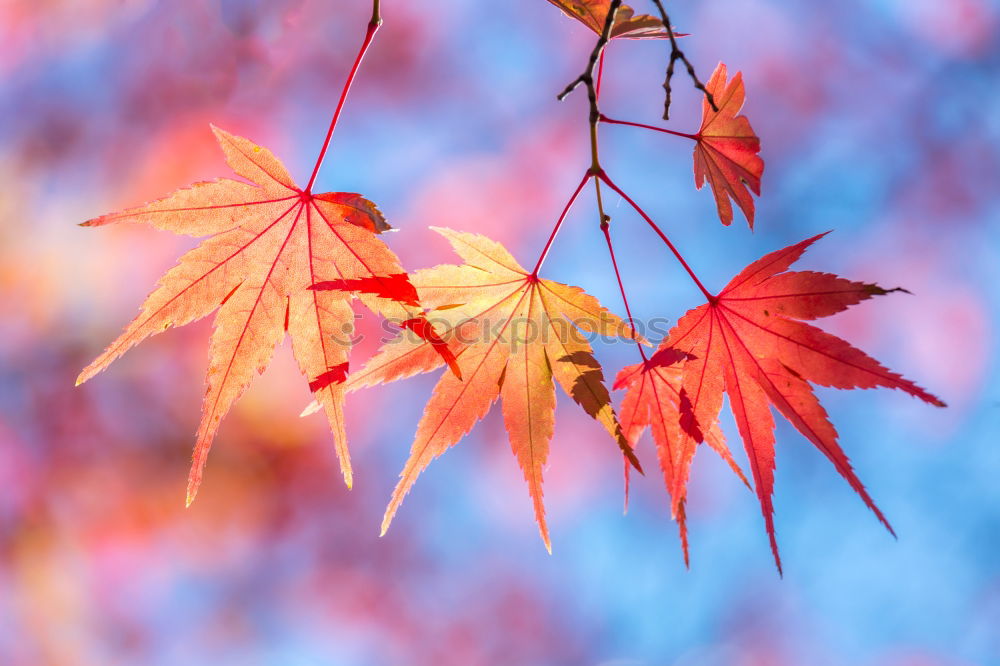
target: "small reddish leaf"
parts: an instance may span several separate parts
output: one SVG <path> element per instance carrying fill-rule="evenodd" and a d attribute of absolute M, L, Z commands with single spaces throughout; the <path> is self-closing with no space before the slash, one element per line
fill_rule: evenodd
<path fill-rule="evenodd" d="M 405 273 L 384 276 L 374 276 L 351 279 L 342 279 L 320 282 L 307 287 L 312 290 L 354 292 L 369 294 L 396 301 L 405 305 L 419 307 L 419 302 L 416 290 Z"/>
<path fill-rule="evenodd" d="M 343 211 L 342 218 L 344 222 L 366 229 L 377 234 L 393 230 L 387 222 L 381 212 L 375 204 L 356 193 L 338 192 L 329 192 L 312 195 L 314 199 L 323 202 L 333 204 Z"/>
<path fill-rule="evenodd" d="M 665 448 L 670 469 L 664 471 L 676 512 L 684 498 L 686 479 L 695 442 L 704 440 L 721 452 L 721 444 L 714 440 L 724 391 L 727 396 L 747 454 L 776 564 L 781 571 L 773 522 L 774 423 L 769 406 L 773 406 L 833 463 L 836 468 L 891 533 L 891 527 L 855 474 L 810 383 L 839 388 L 873 388 L 879 386 L 899 389 L 938 407 L 944 403 L 914 383 L 889 370 L 847 342 L 801 321 L 831 315 L 870 297 L 891 292 L 872 284 L 849 281 L 830 274 L 787 270 L 820 235 L 762 257 L 740 272 L 715 298 L 685 314 L 664 340 L 657 355 L 665 364 L 650 363 L 623 369 L 615 386 L 629 388 L 622 409 L 622 425 L 631 442 L 646 424 L 651 425 L 659 448 Z M 685 411 L 690 411 L 698 427 L 685 423 Z"/>
<path fill-rule="evenodd" d="M 715 197 L 720 220 L 728 226 L 734 218 L 730 198 L 740 206 L 752 230 L 754 221 L 754 203 L 748 187 L 759 197 L 764 163 L 759 156 L 760 142 L 746 117 L 738 114 L 744 103 L 744 85 L 739 71 L 727 85 L 726 66 L 720 62 L 706 86 L 716 103 L 718 111 L 713 110 L 707 99 L 703 99 L 703 118 L 700 130 L 695 136 L 697 142 L 694 151 L 694 172 L 696 187 L 700 190 L 707 179 Z"/>
<path fill-rule="evenodd" d="M 689 561 L 686 528 L 683 512 L 690 466 L 698 442 L 705 441 L 722 457 L 744 483 L 748 485 L 745 477 L 731 456 L 719 427 L 714 423 L 705 435 L 695 422 L 690 399 L 682 387 L 682 368 L 686 356 L 673 348 L 662 348 L 647 361 L 624 368 L 617 374 L 613 389 L 628 389 L 618 414 L 623 430 L 631 446 L 635 447 L 640 437 L 647 427 L 651 429 L 664 481 L 671 500 L 671 513 L 678 524 L 685 562 Z"/>
<path fill-rule="evenodd" d="M 401 327 L 411 331 L 420 338 L 430 343 L 432 347 L 441 357 L 458 380 L 462 380 L 462 375 L 456 357 L 451 351 L 448 345 L 437 333 L 429 322 L 423 316 L 402 321 Z"/>
<path fill-rule="evenodd" d="M 311 392 L 315 392 L 333 384 L 340 384 L 344 382 L 348 375 L 349 363 L 345 362 L 334 367 L 323 373 L 313 380 L 309 382 L 309 388 Z"/>

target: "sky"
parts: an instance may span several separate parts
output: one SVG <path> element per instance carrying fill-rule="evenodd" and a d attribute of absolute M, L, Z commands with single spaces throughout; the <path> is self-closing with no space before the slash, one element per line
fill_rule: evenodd
<path fill-rule="evenodd" d="M 627 127 L 600 129 L 604 169 L 660 224 L 711 290 L 720 288 L 747 263 L 768 252 L 832 229 L 797 266 L 909 290 L 879 297 L 820 323 L 947 401 L 939 410 L 897 391 L 818 391 L 857 472 L 899 535 L 890 536 L 821 454 L 780 417 L 777 425 L 776 528 L 785 574 L 776 573 L 756 499 L 715 456 L 699 450 L 693 466 L 688 513 L 692 564 L 686 569 L 661 476 L 633 477 L 628 512 L 623 514 L 622 465 L 613 443 L 564 395 L 560 395 L 544 493 L 554 552 L 546 553 L 498 408 L 422 474 L 384 538 L 377 529 L 437 373 L 350 394 L 346 420 L 356 469 L 354 488 L 345 489 L 324 418 L 298 416 L 311 397 L 286 344 L 222 424 L 197 502 L 184 509 L 184 487 L 199 416 L 211 326 L 208 319 L 151 338 L 80 388 L 73 379 L 122 330 L 162 273 L 198 240 L 137 226 L 80 228 L 84 220 L 161 196 L 191 182 L 229 175 L 209 124 L 250 138 L 278 154 L 298 181 L 307 180 L 371 10 L 361 1 L 8 0 L 0 5 L 0 404 L 0 662 L 7 664 L 576 664 L 965 666 L 1000 662 L 1000 384 L 996 343 L 1000 305 L 1000 9 L 987 0 L 677 2 L 669 5 L 685 51 L 703 79 L 721 62 L 744 76 L 747 115 L 761 141 L 765 169 L 753 232 L 739 214 L 729 228 L 719 224 L 710 191 L 694 189 L 690 141 Z M 364 61 L 315 189 L 361 193 L 377 203 L 396 230 L 385 239 L 410 271 L 458 260 L 430 225 L 486 234 L 530 267 L 589 161 L 586 97 L 579 91 L 560 103 L 554 96 L 582 70 L 596 37 L 544 0 L 384 2 L 383 27 Z M 699 125 L 700 99 L 681 72 L 675 77 L 672 119 L 661 121 L 664 42 L 616 41 L 608 48 L 601 98 L 607 115 L 692 133 Z M 675 320 L 702 300 L 684 272 L 622 199 L 605 197 L 630 303 L 637 318 Z M 624 311 L 588 189 L 567 218 L 541 276 L 585 288 L 616 313 Z M 634 346 L 606 343 L 594 347 L 608 377 L 637 360 Z M 363 333 L 351 364 L 375 351 L 379 321 L 358 305 Z M 748 467 L 727 407 L 722 423 L 738 463 Z M 637 452 L 653 469 L 654 449 L 647 433 Z"/>

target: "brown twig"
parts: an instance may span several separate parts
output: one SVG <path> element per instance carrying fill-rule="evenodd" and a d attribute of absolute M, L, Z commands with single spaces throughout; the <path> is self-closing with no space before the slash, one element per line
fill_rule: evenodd
<path fill-rule="evenodd" d="M 695 87 L 704 93 L 712 109 L 717 112 L 718 108 L 712 94 L 698 78 L 693 66 L 679 47 L 669 18 L 661 0 L 652 0 L 658 10 L 670 41 L 671 51 L 664 82 L 665 97 L 663 119 L 669 121 L 669 111 L 671 103 L 671 82 L 674 72 L 675 61 L 680 60 L 685 64 L 687 72 Z"/>
<path fill-rule="evenodd" d="M 607 236 L 609 228 L 610 218 L 604 211 L 601 193 L 602 182 L 627 201 L 650 226 L 668 247 L 704 295 L 711 301 L 714 297 L 706 288 L 677 249 L 665 234 L 645 212 L 622 190 L 610 179 L 601 166 L 599 161 L 597 129 L 601 122 L 615 122 L 603 116 L 599 109 L 594 73 L 608 42 L 613 24 L 622 0 L 612 0 L 601 34 L 589 58 L 587 66 L 582 74 L 572 81 L 556 98 L 561 101 L 581 84 L 587 87 L 590 110 L 589 116 L 592 162 L 583 182 L 574 194 L 571 203 L 579 193 L 580 189 L 589 177 L 594 180 L 602 232 Z M 664 12 L 664 23 L 673 40 L 672 32 Z M 710 103 L 715 104 L 706 90 Z M 552 239 L 546 247 L 546 253 Z M 659 5 L 659 0 L 654 0 Z"/>
<path fill-rule="evenodd" d="M 561 102 L 581 84 L 586 87 L 589 101 L 589 117 L 591 152 L 591 164 L 588 174 L 593 177 L 599 213 L 600 224 L 605 227 L 611 218 L 604 211 L 600 179 L 596 177 L 604 172 L 599 162 L 598 141 L 598 126 L 600 122 L 601 115 L 598 104 L 598 96 L 594 73 L 602 57 L 604 49 L 610 40 L 611 29 L 623 0 L 612 0 L 610 4 L 603 28 L 598 40 L 589 58 L 588 63 L 583 73 L 571 82 L 556 98 Z"/>

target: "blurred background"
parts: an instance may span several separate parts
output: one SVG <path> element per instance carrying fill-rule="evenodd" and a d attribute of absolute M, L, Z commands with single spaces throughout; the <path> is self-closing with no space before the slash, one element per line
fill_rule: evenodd
<path fill-rule="evenodd" d="M 872 664 L 932 666 L 1000 663 L 1000 383 L 995 340 L 1000 312 L 1000 8 L 988 0 L 675 2 L 669 5 L 687 53 L 705 79 L 720 59 L 745 76 L 748 115 L 762 142 L 766 167 L 754 234 L 737 212 L 732 228 L 719 225 L 709 190 L 694 191 L 689 141 L 624 127 L 602 129 L 604 167 L 663 226 L 712 289 L 763 253 L 834 228 L 798 265 L 913 291 L 874 299 L 828 321 L 826 326 L 948 401 L 943 411 L 893 391 L 819 391 L 859 473 L 900 536 L 889 536 L 824 458 L 785 422 L 778 424 L 776 519 L 786 576 L 774 569 L 756 500 L 713 455 L 700 451 L 695 461 L 689 506 L 692 564 L 686 571 L 659 475 L 635 479 L 629 513 L 622 516 L 621 461 L 599 428 L 561 395 L 545 492 L 555 553 L 546 555 L 498 410 L 423 474 L 385 538 L 377 538 L 379 521 L 436 375 L 353 394 L 348 404 L 356 487 L 345 491 L 323 417 L 297 418 L 310 396 L 286 346 L 222 425 L 197 503 L 184 510 L 184 487 L 203 390 L 210 320 L 152 338 L 80 389 L 73 378 L 130 320 L 160 274 L 195 242 L 146 228 L 80 229 L 79 222 L 227 172 L 208 127 L 210 122 L 270 147 L 301 181 L 307 177 L 370 11 L 366 0 L 191 0 L 0 0 L 0 657 L 2 664 Z M 595 36 L 542 0 L 384 2 L 385 25 L 361 70 L 317 189 L 358 191 L 375 200 L 399 232 L 386 239 L 411 270 L 454 259 L 431 224 L 487 233 L 531 263 L 587 162 L 586 108 L 580 92 L 558 104 L 554 94 L 580 72 Z M 683 273 L 624 204 L 611 198 L 614 236 L 636 316 L 676 318 L 701 300 Z M 614 117 L 659 124 L 664 42 L 614 42 L 608 53 L 602 109 Z M 622 312 L 589 192 L 575 209 L 546 264 L 544 276 L 581 286 Z M 682 73 L 676 77 L 673 129 L 696 131 L 701 104 Z M 607 377 L 636 360 L 634 347 L 597 347 Z M 375 349 L 372 335 L 355 350 L 355 365 Z M 746 462 L 728 415 L 725 424 L 739 462 Z M 652 442 L 644 438 L 639 454 L 653 468 Z"/>

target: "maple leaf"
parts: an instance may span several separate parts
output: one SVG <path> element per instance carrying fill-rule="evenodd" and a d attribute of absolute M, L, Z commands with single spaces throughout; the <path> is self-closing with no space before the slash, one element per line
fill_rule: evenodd
<path fill-rule="evenodd" d="M 660 39 L 669 37 L 660 18 L 649 15 L 635 15 L 634 10 L 628 5 L 622 3 L 617 12 L 610 36 L 611 38 L 646 39 Z M 607 18 L 611 0 L 549 0 L 549 2 L 562 10 L 564 14 L 579 21 L 594 31 L 597 35 L 601 35 Z M 675 37 L 686 36 L 675 32 Z"/>
<path fill-rule="evenodd" d="M 712 189 L 720 219 L 727 226 L 732 223 L 733 213 L 730 199 L 734 200 L 743 212 L 752 230 L 754 219 L 754 203 L 748 187 L 759 197 L 761 177 L 764 169 L 764 162 L 759 156 L 760 142 L 746 117 L 738 114 L 744 103 L 745 94 L 741 73 L 737 72 L 728 85 L 726 66 L 720 62 L 705 87 L 712 95 L 718 110 L 713 110 L 707 99 L 702 99 L 703 115 L 701 127 L 694 137 L 696 144 L 694 150 L 694 172 L 696 188 L 701 189 L 707 179 Z"/>
<path fill-rule="evenodd" d="M 646 367 L 625 369 L 615 385 L 629 388 L 623 407 L 623 427 L 632 441 L 647 422 L 653 426 L 661 461 L 668 461 L 667 482 L 675 508 L 681 507 L 689 466 L 696 444 L 703 441 L 720 451 L 717 422 L 725 391 L 747 454 L 776 564 L 781 569 L 773 522 L 774 422 L 768 405 L 772 405 L 832 462 L 837 470 L 889 530 L 893 530 L 856 475 L 837 441 L 837 434 L 809 383 L 843 389 L 885 387 L 900 389 L 933 405 L 944 406 L 943 402 L 914 383 L 889 370 L 847 342 L 803 321 L 832 315 L 873 296 L 894 291 L 820 272 L 787 270 L 823 233 L 758 259 L 738 274 L 718 295 L 682 316 Z"/>
<path fill-rule="evenodd" d="M 657 456 L 667 489 L 672 499 L 671 506 L 672 516 L 678 523 L 685 563 L 689 564 L 689 556 L 684 509 L 690 464 L 695 452 L 695 441 L 686 446 L 678 445 L 688 437 L 683 427 L 690 429 L 695 426 L 688 422 L 693 416 L 688 397 L 682 392 L 682 374 L 680 365 L 675 362 L 684 358 L 675 349 L 667 348 L 659 351 L 650 358 L 638 364 L 627 366 L 618 373 L 613 386 L 615 390 L 628 389 L 619 411 L 621 426 L 630 445 L 634 448 L 643 432 L 650 427 L 656 447 Z M 713 424 L 704 434 L 704 441 L 719 454 L 745 484 L 749 485 L 743 473 L 733 459 L 718 424 Z"/>
<path fill-rule="evenodd" d="M 528 485 L 542 539 L 551 553 L 542 497 L 542 474 L 554 428 L 555 382 L 605 428 L 635 467 L 640 467 L 617 421 L 599 364 L 581 330 L 606 336 L 633 338 L 629 327 L 581 289 L 537 277 L 522 268 L 501 244 L 479 235 L 434 227 L 466 262 L 462 265 L 443 265 L 413 273 L 412 281 L 440 336 L 437 341 L 404 334 L 385 344 L 364 366 L 349 377 L 345 388 L 353 390 L 434 370 L 445 361 L 436 348 L 445 343 L 454 352 L 463 380 L 447 373 L 440 379 L 420 421 L 409 457 L 385 514 L 381 530 L 384 534 L 404 497 L 428 463 L 459 441 L 488 411 L 499 397 L 510 443 Z"/>
<path fill-rule="evenodd" d="M 78 376 L 77 385 L 89 379 L 146 337 L 199 319 L 217 310 L 211 343 L 206 392 L 188 484 L 187 503 L 193 501 L 199 487 L 207 454 L 224 415 L 250 384 L 255 372 L 264 372 L 278 343 L 289 333 L 295 357 L 331 427 L 346 484 L 352 486 L 352 473 L 342 411 L 353 317 L 350 301 L 355 294 L 367 307 L 387 317 L 407 318 L 421 316 L 414 290 L 394 253 L 375 235 L 389 228 L 376 205 L 355 193 L 312 194 L 298 188 L 281 162 L 269 150 L 212 126 L 231 169 L 250 183 L 227 179 L 198 183 L 149 204 L 89 220 L 84 227 L 117 223 L 147 223 L 159 229 L 195 236 L 211 236 L 185 255 L 161 279 L 124 332 Z M 337 290 L 307 289 L 323 282 L 339 286 Z"/>

